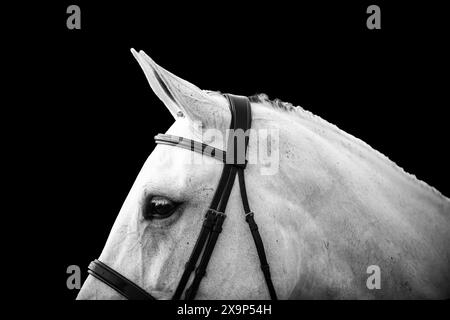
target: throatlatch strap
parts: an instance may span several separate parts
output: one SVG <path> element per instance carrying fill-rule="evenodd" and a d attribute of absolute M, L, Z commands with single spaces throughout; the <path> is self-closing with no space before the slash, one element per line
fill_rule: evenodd
<path fill-rule="evenodd" d="M 268 289 L 270 296 L 272 300 L 277 300 L 277 296 L 273 284 L 271 277 L 269 264 L 268 264 L 262 239 L 258 230 L 258 227 L 254 219 L 254 214 L 251 210 L 249 206 L 245 183 L 244 172 L 241 168 L 238 172 L 238 176 L 240 188 L 241 196 L 245 213 L 245 219 L 249 226 L 257 251 L 260 262 L 260 266 L 264 276 Z"/>

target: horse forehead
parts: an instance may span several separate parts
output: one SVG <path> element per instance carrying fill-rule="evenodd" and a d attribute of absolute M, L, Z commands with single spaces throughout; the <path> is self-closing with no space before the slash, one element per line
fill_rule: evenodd
<path fill-rule="evenodd" d="M 173 180 L 187 180 L 190 176 L 195 175 L 195 172 L 201 170 L 201 166 L 193 164 L 193 157 L 194 155 L 191 151 L 171 146 L 163 145 L 157 145 L 153 152 L 149 157 L 143 172 L 146 178 L 150 178 L 155 181 L 162 180 L 162 182 L 176 182 Z"/>
<path fill-rule="evenodd" d="M 165 145 L 158 145 L 150 155 L 141 171 L 139 181 L 137 184 L 143 187 L 149 192 L 160 192 L 164 194 L 178 194 L 182 197 L 189 197 L 193 191 L 204 184 L 214 180 L 219 174 L 223 166 L 222 162 L 207 156 L 181 148 Z"/>
<path fill-rule="evenodd" d="M 208 128 L 202 127 L 202 123 L 199 121 L 191 121 L 184 117 L 182 117 L 177 119 L 171 127 L 167 130 L 166 134 L 177 136 L 196 141 L 204 143 L 216 148 L 221 149 L 225 148 L 227 134 L 219 129 L 215 128 Z"/>

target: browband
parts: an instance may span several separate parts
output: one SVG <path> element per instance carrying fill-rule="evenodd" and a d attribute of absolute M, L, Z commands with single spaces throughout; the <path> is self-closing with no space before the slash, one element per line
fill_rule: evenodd
<path fill-rule="evenodd" d="M 166 134 L 159 134 L 154 137 L 156 144 L 163 144 L 182 148 L 199 153 L 203 155 L 207 155 L 221 161 L 225 163 L 226 161 L 226 152 L 222 150 L 203 143 L 197 141 L 184 138 L 183 137 Z"/>

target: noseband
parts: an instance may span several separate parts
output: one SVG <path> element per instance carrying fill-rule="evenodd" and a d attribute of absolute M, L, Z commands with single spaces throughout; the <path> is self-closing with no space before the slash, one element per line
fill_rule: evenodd
<path fill-rule="evenodd" d="M 246 158 L 249 136 L 247 130 L 251 128 L 251 107 L 248 98 L 229 94 L 224 94 L 228 100 L 232 118 L 228 137 L 227 152 L 202 143 L 181 137 L 164 134 L 158 134 L 155 138 L 156 143 L 179 147 L 183 148 L 219 159 L 225 163 L 218 185 L 209 208 L 206 212 L 201 230 L 172 299 L 177 300 L 181 298 L 183 291 L 185 291 L 184 299 L 189 300 L 194 299 L 202 279 L 206 273 L 206 269 L 219 235 L 222 230 L 222 225 L 226 217 L 225 212 L 228 200 L 237 174 L 239 182 L 240 191 L 245 214 L 245 219 L 249 226 L 260 261 L 260 264 L 271 299 L 276 300 L 277 296 L 271 278 L 269 266 L 266 257 L 263 242 L 259 233 L 258 228 L 248 202 L 244 176 L 244 171 L 247 163 Z M 156 300 L 153 296 L 114 270 L 98 260 L 93 260 L 88 267 L 88 273 L 111 287 L 128 299 L 141 300 Z M 244 139 L 245 145 L 243 154 L 238 152 L 238 135 L 241 131 L 245 134 Z M 194 277 L 189 287 L 184 290 L 193 272 Z"/>

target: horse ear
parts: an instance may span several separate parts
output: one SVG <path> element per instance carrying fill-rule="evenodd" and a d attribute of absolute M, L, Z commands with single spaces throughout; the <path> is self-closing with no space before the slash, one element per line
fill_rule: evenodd
<path fill-rule="evenodd" d="M 228 126 L 230 120 L 227 103 L 226 99 L 214 97 L 190 83 L 176 76 L 158 65 L 142 50 L 138 53 L 133 49 L 130 50 L 142 68 L 151 87 L 155 93 L 162 101 L 171 113 L 174 118 L 178 117 L 180 110 L 190 121 L 200 121 L 204 128 L 215 128 L 219 129 Z"/>

